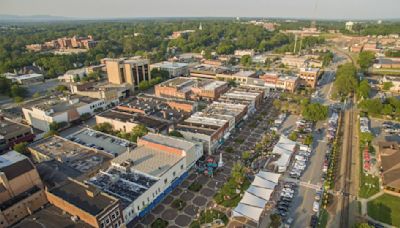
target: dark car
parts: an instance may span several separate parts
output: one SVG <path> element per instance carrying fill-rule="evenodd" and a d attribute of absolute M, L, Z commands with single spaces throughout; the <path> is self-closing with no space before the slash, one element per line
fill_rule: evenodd
<path fill-rule="evenodd" d="M 291 198 L 285 197 L 281 197 L 280 200 L 286 202 L 290 202 L 293 200 Z"/>
<path fill-rule="evenodd" d="M 314 214 L 311 218 L 310 222 L 310 226 L 312 227 L 316 227 L 318 222 L 318 217 L 315 215 Z"/>

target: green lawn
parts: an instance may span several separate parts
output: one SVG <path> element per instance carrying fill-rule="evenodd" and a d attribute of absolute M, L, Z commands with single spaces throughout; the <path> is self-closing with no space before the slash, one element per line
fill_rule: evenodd
<path fill-rule="evenodd" d="M 329 216 L 328 212 L 324 209 L 322 210 L 321 210 L 318 223 L 318 228 L 325 228 L 327 225 L 328 219 L 329 221 Z"/>
<path fill-rule="evenodd" d="M 368 215 L 373 218 L 379 221 L 392 225 L 399 227 L 400 225 L 400 197 L 393 196 L 388 194 L 385 194 L 381 196 L 372 201 L 368 202 Z"/>

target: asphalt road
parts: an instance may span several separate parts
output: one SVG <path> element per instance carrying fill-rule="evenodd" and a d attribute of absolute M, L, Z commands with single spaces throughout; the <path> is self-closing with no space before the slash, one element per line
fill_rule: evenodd
<path fill-rule="evenodd" d="M 321 128 L 325 129 L 320 133 L 315 131 L 314 134 L 313 153 L 311 157 L 307 168 L 300 179 L 300 184 L 296 195 L 292 203 L 290 217 L 294 219 L 293 223 L 293 227 L 298 228 L 303 228 L 308 226 L 312 215 L 316 213 L 312 209 L 316 191 L 316 188 L 322 187 L 322 169 L 325 153 L 328 149 L 327 141 L 325 141 L 325 137 L 326 127 L 323 122 L 318 122 L 316 125 L 316 129 Z"/>

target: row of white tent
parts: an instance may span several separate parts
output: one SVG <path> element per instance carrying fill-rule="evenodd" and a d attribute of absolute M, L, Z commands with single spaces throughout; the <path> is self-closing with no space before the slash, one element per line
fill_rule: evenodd
<path fill-rule="evenodd" d="M 272 153 L 275 154 L 280 155 L 279 159 L 278 160 L 274 162 L 275 166 L 278 167 L 278 172 L 281 173 L 286 171 L 289 165 L 291 157 L 295 151 L 297 143 L 289 139 L 285 136 L 281 135 L 279 140 L 277 144 L 274 147 Z"/>
<path fill-rule="evenodd" d="M 275 188 L 281 175 L 282 174 L 261 171 L 256 174 L 255 178 L 250 186 L 244 194 L 243 197 L 237 206 L 233 211 L 232 216 L 235 217 L 245 217 L 257 223 L 258 223 L 265 206 L 270 199 L 271 195 Z"/>

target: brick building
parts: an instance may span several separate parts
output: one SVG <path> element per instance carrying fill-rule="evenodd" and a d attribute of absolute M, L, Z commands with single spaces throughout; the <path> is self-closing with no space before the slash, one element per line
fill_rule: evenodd
<path fill-rule="evenodd" d="M 2 228 L 9 227 L 42 207 L 47 201 L 44 191 L 44 186 L 35 167 L 28 157 L 14 151 L 10 151 L 0 156 L 0 227 Z"/>
<path fill-rule="evenodd" d="M 118 199 L 92 186 L 89 186 L 81 182 L 76 181 L 72 179 L 69 179 L 62 185 L 46 191 L 46 194 L 49 201 L 52 204 L 76 218 L 85 222 L 93 227 L 100 228 L 116 228 L 121 227 L 124 223 L 120 202 Z"/>

